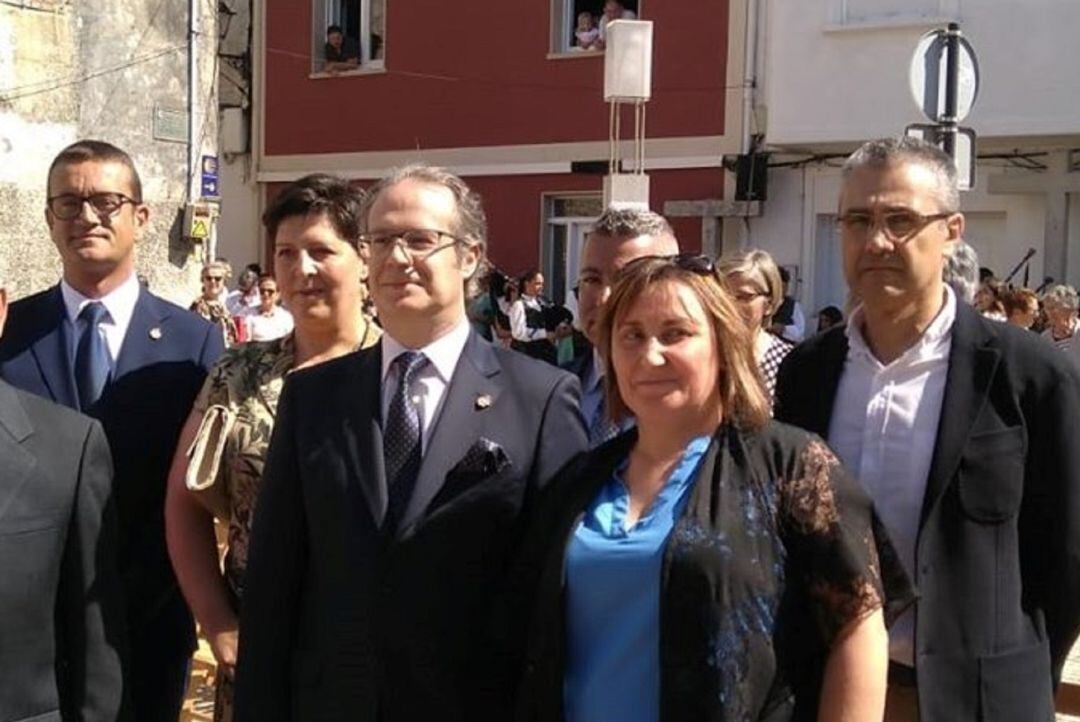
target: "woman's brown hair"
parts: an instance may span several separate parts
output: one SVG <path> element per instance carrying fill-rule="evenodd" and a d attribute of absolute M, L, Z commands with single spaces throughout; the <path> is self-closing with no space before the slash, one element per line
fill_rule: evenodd
<path fill-rule="evenodd" d="M 720 359 L 720 373 L 717 382 L 724 418 L 732 420 L 744 428 L 760 429 L 769 421 L 771 408 L 754 355 L 753 340 L 734 299 L 708 258 L 691 256 L 656 256 L 637 259 L 625 265 L 615 278 L 611 292 L 598 323 L 598 349 L 605 363 L 605 388 L 607 409 L 617 422 L 633 415 L 618 391 L 618 381 L 611 357 L 612 340 L 616 325 L 634 303 L 650 288 L 661 283 L 678 283 L 688 288 L 695 294 L 712 325 Z"/>

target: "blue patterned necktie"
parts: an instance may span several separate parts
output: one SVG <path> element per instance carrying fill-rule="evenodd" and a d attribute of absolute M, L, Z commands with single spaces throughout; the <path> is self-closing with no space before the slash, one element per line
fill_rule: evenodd
<path fill-rule="evenodd" d="M 398 372 L 398 384 L 389 404 L 384 431 L 384 458 L 389 501 L 384 527 L 391 532 L 395 530 L 412 495 L 421 461 L 421 421 L 418 406 L 411 401 L 409 391 L 417 375 L 428 363 L 428 358 L 418 351 L 404 351 L 392 361 Z"/>
<path fill-rule="evenodd" d="M 110 354 L 98 325 L 109 316 L 108 311 L 101 302 L 95 301 L 85 305 L 78 317 L 84 324 L 77 344 L 75 360 L 75 378 L 81 412 L 87 413 L 99 399 L 107 383 L 110 371 Z"/>

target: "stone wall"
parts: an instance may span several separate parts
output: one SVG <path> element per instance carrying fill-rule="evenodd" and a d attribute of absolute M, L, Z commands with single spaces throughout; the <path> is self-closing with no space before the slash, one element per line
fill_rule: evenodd
<path fill-rule="evenodd" d="M 151 222 L 137 251 L 137 266 L 155 292 L 184 305 L 197 294 L 201 247 L 182 238 L 180 216 L 187 197 L 187 145 L 182 138 L 170 141 L 155 137 L 155 107 L 187 112 L 187 60 L 188 6 L 178 0 L 37 0 L 23 8 L 0 4 L 0 262 L 11 298 L 17 298 L 55 283 L 60 274 L 60 263 L 44 222 L 45 178 L 50 161 L 60 149 L 79 138 L 98 138 L 115 144 L 131 154 L 143 180 L 144 198 L 151 208 Z M 213 154 L 217 144 L 216 53 L 216 3 L 202 0 L 204 22 L 200 55 L 200 99 L 208 109 L 198 139 L 202 152 Z"/>

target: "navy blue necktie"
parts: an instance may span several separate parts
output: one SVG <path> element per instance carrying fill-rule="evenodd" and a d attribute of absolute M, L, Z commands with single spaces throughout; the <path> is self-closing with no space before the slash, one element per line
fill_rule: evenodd
<path fill-rule="evenodd" d="M 76 349 L 75 364 L 75 378 L 81 411 L 88 412 L 99 399 L 107 382 L 110 371 L 110 354 L 98 325 L 110 315 L 101 302 L 95 301 L 85 305 L 78 317 L 84 324 Z"/>
<path fill-rule="evenodd" d="M 405 351 L 392 361 L 398 372 L 398 384 L 389 404 L 384 431 L 384 458 L 389 501 L 384 527 L 392 532 L 396 529 L 414 489 L 422 455 L 421 422 L 418 406 L 411 401 L 409 391 L 418 373 L 429 361 L 421 352 Z"/>

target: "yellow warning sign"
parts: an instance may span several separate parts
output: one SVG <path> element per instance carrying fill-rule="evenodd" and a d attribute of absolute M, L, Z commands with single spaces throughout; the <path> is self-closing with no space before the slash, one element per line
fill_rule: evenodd
<path fill-rule="evenodd" d="M 185 237 L 195 241 L 205 241 L 209 239 L 213 231 L 213 226 L 216 215 L 216 207 L 206 203 L 192 203 L 185 207 L 184 223 Z"/>

